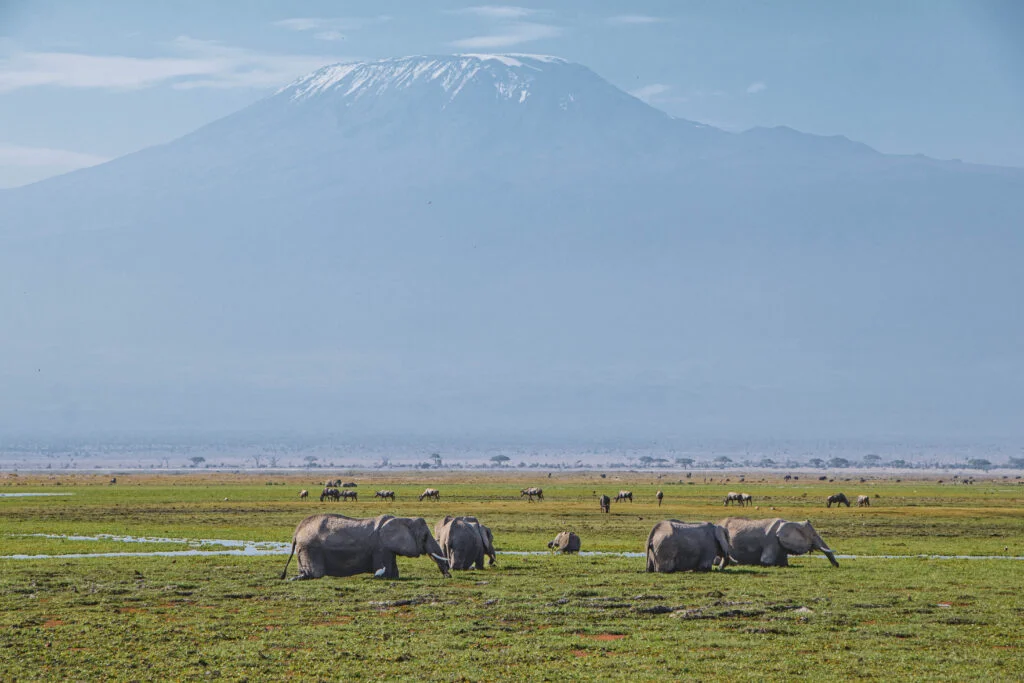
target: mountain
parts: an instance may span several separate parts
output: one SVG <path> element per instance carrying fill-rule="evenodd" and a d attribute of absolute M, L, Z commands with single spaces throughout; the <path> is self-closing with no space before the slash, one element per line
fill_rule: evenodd
<path fill-rule="evenodd" d="M 0 195 L 0 309 L 6 332 L 0 339 L 0 432 L 284 430 L 325 433 L 685 438 L 691 436 L 1021 436 L 1024 409 L 1020 255 L 1024 254 L 1024 171 L 880 153 L 843 137 L 812 136 L 785 127 L 733 133 L 668 116 L 614 87 L 584 66 L 548 56 L 458 55 L 404 58 L 324 67 L 249 107 L 170 143 Z"/>

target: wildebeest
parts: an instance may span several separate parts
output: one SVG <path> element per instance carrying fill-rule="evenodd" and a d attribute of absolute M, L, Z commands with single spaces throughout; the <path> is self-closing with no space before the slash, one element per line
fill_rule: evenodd
<path fill-rule="evenodd" d="M 845 504 L 848 507 L 850 507 L 850 502 L 844 494 L 840 492 L 841 493 L 834 494 L 827 497 L 826 502 L 826 506 L 830 508 L 832 504 L 836 504 L 838 506 Z"/>
<path fill-rule="evenodd" d="M 735 492 L 728 492 L 724 500 L 724 505 L 727 506 L 732 502 L 734 502 L 742 506 L 743 502 L 742 494 Z"/>
<path fill-rule="evenodd" d="M 752 505 L 753 503 L 751 494 L 741 493 L 741 498 L 740 502 L 741 506 L 748 505 Z"/>
<path fill-rule="evenodd" d="M 337 488 L 331 487 L 325 487 L 322 492 L 320 497 L 320 501 L 328 500 L 339 501 L 341 496 L 340 492 Z"/>
<path fill-rule="evenodd" d="M 543 490 L 538 487 L 529 487 L 521 490 L 521 497 L 528 496 L 528 502 L 532 502 L 534 496 L 536 496 L 539 500 L 543 500 Z"/>
<path fill-rule="evenodd" d="M 112 477 L 109 482 L 112 485 L 117 483 L 117 481 L 116 477 Z"/>
<path fill-rule="evenodd" d="M 432 488 L 427 488 L 423 493 L 419 495 L 418 499 L 421 501 L 425 498 L 431 498 L 436 501 L 439 501 L 439 490 Z"/>
<path fill-rule="evenodd" d="M 662 491 L 658 490 L 656 494 L 656 497 L 658 502 L 658 506 L 660 507 L 662 503 L 664 495 Z"/>
<path fill-rule="evenodd" d="M 308 498 L 308 490 L 302 489 L 304 490 L 301 490 L 299 495 L 300 499 L 304 499 L 303 500 Z"/>
<path fill-rule="evenodd" d="M 857 503 L 858 507 L 870 506 L 870 496 L 866 495 L 858 495 L 857 499 Z"/>
<path fill-rule="evenodd" d="M 353 488 L 357 487 L 357 483 L 353 482 L 345 482 L 340 484 L 342 488 Z"/>
<path fill-rule="evenodd" d="M 350 499 L 354 501 L 358 501 L 358 495 L 356 491 L 345 490 L 340 492 L 340 496 L 341 500 L 348 500 Z"/>
<path fill-rule="evenodd" d="M 628 499 L 632 504 L 633 500 L 633 495 L 631 491 L 620 490 L 616 496 L 614 500 L 618 502 Z"/>
<path fill-rule="evenodd" d="M 600 509 L 607 514 L 610 510 L 610 504 L 611 500 L 609 496 L 605 495 L 600 495 L 599 501 Z"/>
<path fill-rule="evenodd" d="M 395 500 L 395 492 L 392 490 L 380 490 L 375 493 L 375 498 L 388 499 Z"/>
<path fill-rule="evenodd" d="M 339 479 L 337 480 L 329 480 L 324 483 L 325 488 L 326 487 L 336 487 L 341 485 L 341 480 Z"/>

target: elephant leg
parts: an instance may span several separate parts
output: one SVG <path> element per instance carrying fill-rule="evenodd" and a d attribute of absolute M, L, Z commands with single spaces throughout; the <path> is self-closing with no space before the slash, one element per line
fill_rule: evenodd
<path fill-rule="evenodd" d="M 297 552 L 297 556 L 299 572 L 297 579 L 316 579 L 321 578 L 326 575 L 326 569 L 323 554 L 319 549 L 315 550 L 311 550 L 304 548 L 300 548 Z"/>
<path fill-rule="evenodd" d="M 788 566 L 786 555 L 780 548 L 774 545 L 770 545 L 763 550 L 760 559 L 761 566 Z"/>

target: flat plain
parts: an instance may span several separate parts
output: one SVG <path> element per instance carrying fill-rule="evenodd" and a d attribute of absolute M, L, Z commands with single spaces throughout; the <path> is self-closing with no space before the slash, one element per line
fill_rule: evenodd
<path fill-rule="evenodd" d="M 119 474 L 117 485 L 101 474 L 0 474 L 0 493 L 61 493 L 70 495 L 0 499 L 0 679 L 221 680 L 398 680 L 731 679 L 850 678 L 956 680 L 1020 680 L 1024 675 L 1024 562 L 1009 558 L 1024 556 L 1024 487 L 1016 479 L 982 477 L 971 486 L 920 478 L 817 481 L 815 476 L 787 482 L 776 476 L 696 473 L 599 473 L 388 471 L 232 474 L 201 471 L 175 475 Z M 446 514 L 474 514 L 494 530 L 499 563 L 483 571 L 456 572 L 446 580 L 428 558 L 399 558 L 400 580 L 377 580 L 368 575 L 297 582 L 279 580 L 286 555 L 207 555 L 226 546 L 185 544 L 180 538 L 288 543 L 299 520 L 325 510 L 360 518 L 385 513 L 425 518 L 431 526 Z M 836 570 L 818 554 L 792 558 L 789 568 L 734 567 L 709 573 L 645 574 L 642 554 L 649 529 L 660 519 L 716 521 L 726 516 L 807 518 L 841 558 Z M 322 480 L 337 476 L 358 482 L 359 502 L 319 502 Z M 546 544 L 562 529 L 577 531 L 587 556 L 547 555 Z M 825 508 L 827 494 L 871 495 L 872 507 Z M 609 515 L 598 511 L 597 495 L 631 489 L 636 502 L 613 504 Z M 724 508 L 721 499 L 731 489 L 753 494 L 754 508 Z M 60 558 L 69 554 L 173 552 L 191 549 L 200 554 Z M 519 498 L 520 488 L 543 486 L 542 503 Z M 441 489 L 441 502 L 416 500 L 427 485 Z M 374 490 L 395 489 L 396 502 L 373 500 Z M 660 509 L 653 494 L 660 488 L 666 496 Z"/>

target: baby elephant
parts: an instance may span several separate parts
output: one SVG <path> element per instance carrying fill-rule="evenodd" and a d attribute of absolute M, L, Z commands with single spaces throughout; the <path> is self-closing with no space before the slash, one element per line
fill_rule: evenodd
<path fill-rule="evenodd" d="M 548 543 L 547 547 L 556 551 L 564 553 L 575 553 L 579 552 L 581 545 L 580 538 L 576 533 L 569 531 L 562 531 L 556 536 L 554 540 Z"/>
<path fill-rule="evenodd" d="M 728 565 L 729 547 L 729 533 L 721 526 L 706 522 L 686 523 L 676 520 L 665 520 L 656 524 L 650 533 L 647 542 L 647 572 L 655 572 L 666 573 L 678 571 L 710 571 L 717 556 L 723 557 L 722 568 Z"/>
<path fill-rule="evenodd" d="M 857 499 L 857 503 L 858 507 L 870 506 L 870 496 L 866 495 L 858 495 Z"/>

